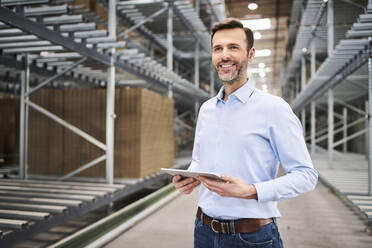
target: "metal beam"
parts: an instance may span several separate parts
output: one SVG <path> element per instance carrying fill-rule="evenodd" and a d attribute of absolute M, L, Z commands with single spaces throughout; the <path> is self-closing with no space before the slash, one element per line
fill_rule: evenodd
<path fill-rule="evenodd" d="M 371 55 L 372 53 L 372 49 L 371 42 L 372 38 L 370 36 L 369 41 L 369 49 L 368 70 L 369 77 L 368 84 L 368 131 L 369 133 L 368 142 L 368 189 L 369 195 L 372 195 L 372 123 L 371 119 L 372 109 L 372 59 Z M 370 1 L 369 4 L 371 4 Z"/>
<path fill-rule="evenodd" d="M 340 120 L 343 120 L 343 115 L 339 114 L 335 112 L 334 113 L 334 117 Z M 320 104 L 316 106 L 318 107 L 316 108 L 318 108 L 326 112 L 328 112 L 328 108 L 326 108 L 320 105 Z"/>
<path fill-rule="evenodd" d="M 106 181 L 109 185 L 114 183 L 114 120 L 116 116 L 114 108 L 115 106 L 115 65 L 114 61 L 115 57 L 115 48 L 110 48 L 110 64 L 108 68 L 107 81 L 106 110 L 106 169 L 105 167 L 106 175 Z M 116 28 L 117 24 L 116 19 L 116 0 L 109 0 L 108 17 L 108 25 L 109 37 L 116 38 Z"/>
<path fill-rule="evenodd" d="M 167 27 L 167 41 L 168 45 L 167 50 L 167 68 L 169 71 L 173 71 L 173 2 L 170 2 L 168 8 Z M 173 84 L 171 81 L 168 86 L 168 96 L 169 98 L 173 98 Z"/>
<path fill-rule="evenodd" d="M 210 69 L 210 95 L 212 98 L 215 94 L 215 76 L 214 67 L 212 63 L 211 62 Z"/>
<path fill-rule="evenodd" d="M 5 23 L 13 27 L 18 28 L 27 33 L 35 35 L 44 40 L 48 40 L 57 45 L 60 45 L 66 48 L 79 53 L 85 57 L 87 57 L 105 64 L 110 66 L 110 60 L 108 56 L 98 52 L 94 49 L 87 48 L 84 44 L 76 43 L 70 38 L 62 36 L 61 34 L 55 31 L 48 29 L 43 25 L 39 23 L 29 20 L 23 16 L 19 15 L 4 7 L 0 7 L 0 20 Z"/>
<path fill-rule="evenodd" d="M 362 110 L 357 108 L 357 107 L 352 106 L 352 105 L 345 102 L 339 99 L 335 98 L 334 101 L 339 104 L 351 110 L 352 110 L 357 113 L 362 115 L 366 115 L 367 114 L 366 112 Z"/>
<path fill-rule="evenodd" d="M 333 144 L 333 148 L 336 147 L 341 144 L 346 142 L 359 136 L 365 133 L 366 131 L 367 133 L 367 128 L 365 128 L 349 136 L 338 141 Z"/>
<path fill-rule="evenodd" d="M 28 100 L 24 102 L 34 109 L 48 117 L 65 127 L 83 138 L 93 144 L 102 149 L 106 151 L 106 145 L 101 142 L 90 135 L 86 133 L 80 129 L 67 122 L 40 106 Z"/>
<path fill-rule="evenodd" d="M 105 160 L 106 159 L 106 155 L 103 155 L 98 158 L 82 166 L 68 174 L 64 176 L 57 179 L 57 181 L 63 181 L 70 178 L 79 173 L 87 169 L 92 167 L 97 164 Z"/>
<path fill-rule="evenodd" d="M 333 134 L 334 128 L 334 106 L 333 91 L 334 90 L 330 89 L 328 91 L 328 161 L 330 166 L 332 166 L 333 154 L 334 132 Z"/>
<path fill-rule="evenodd" d="M 88 59 L 86 58 L 82 58 L 82 59 L 73 64 L 69 67 L 64 69 L 60 72 L 56 74 L 50 78 L 41 83 L 35 87 L 34 87 L 27 92 L 26 96 L 28 97 L 35 92 L 45 86 L 52 82 L 56 79 L 68 72 L 75 68 L 75 67 L 84 62 Z"/>
<path fill-rule="evenodd" d="M 334 4 L 333 0 L 328 0 L 327 5 L 327 25 L 328 29 L 327 36 L 327 42 L 328 40 L 327 47 L 328 57 L 330 57 L 333 51 L 334 45 Z"/>
<path fill-rule="evenodd" d="M 194 65 L 194 80 L 195 86 L 198 90 L 199 88 L 199 80 L 200 62 L 200 43 L 199 39 L 197 39 L 195 45 Z M 199 17 L 200 7 L 200 0 L 195 0 L 195 10 L 198 17 Z M 195 104 L 195 122 L 196 122 L 199 110 L 200 105 L 199 101 L 196 101 Z"/>
<path fill-rule="evenodd" d="M 27 137 L 28 131 L 27 133 L 28 125 L 28 107 L 26 103 L 28 99 L 27 94 L 26 96 L 29 86 L 29 74 L 30 76 L 29 67 L 29 61 L 28 54 L 25 54 L 24 59 L 24 69 L 21 76 L 21 81 L 20 104 L 20 124 L 19 129 L 20 127 L 19 134 L 20 134 L 19 141 L 19 174 L 21 179 L 27 179 L 27 150 L 28 146 L 27 144 L 28 140 Z"/>
<path fill-rule="evenodd" d="M 369 159 L 369 131 L 370 131 L 369 129 L 366 133 L 365 138 L 365 156 L 368 161 Z M 369 101 L 366 101 L 365 104 L 365 112 L 366 110 L 365 118 L 366 116 L 365 121 L 365 127 L 369 127 Z"/>
<path fill-rule="evenodd" d="M 311 77 L 312 79 L 315 75 L 316 69 L 316 46 L 315 39 L 316 38 L 312 39 L 311 48 Z"/>
<path fill-rule="evenodd" d="M 165 7 L 152 14 L 143 20 L 139 22 L 133 26 L 131 26 L 131 27 L 120 34 L 119 33 L 118 37 L 122 37 L 127 38 L 129 33 L 141 26 L 148 22 L 154 21 L 152 20 L 156 17 L 157 17 L 165 12 L 168 8 L 167 3 L 163 3 L 165 4 Z"/>
<path fill-rule="evenodd" d="M 315 152 L 315 142 L 316 124 L 316 111 L 315 102 L 311 102 L 310 106 L 311 110 L 311 135 L 311 154 L 314 154 Z"/>
<path fill-rule="evenodd" d="M 333 88 L 345 80 L 348 76 L 352 74 L 368 61 L 369 54 L 368 50 L 368 46 L 366 46 L 357 53 L 356 53 L 354 57 L 349 60 L 341 69 L 337 71 L 321 84 L 314 88 L 310 92 L 306 92 L 301 96 L 298 97 L 292 105 L 293 110 L 296 111 L 300 110 L 302 107 L 310 102 L 315 100 L 319 98 L 325 94 L 329 88 L 333 87 Z M 367 43 L 371 44 L 372 40 Z"/>
<path fill-rule="evenodd" d="M 305 87 L 306 83 L 306 59 L 304 54 L 301 58 L 301 91 L 303 91 Z"/>
<path fill-rule="evenodd" d="M 212 61 L 210 64 L 210 95 L 212 98 L 215 94 L 215 72 L 214 67 Z M 211 19 L 212 17 L 210 25 L 210 30 L 212 29 L 214 24 L 214 19 L 212 15 Z M 212 13 L 215 15 L 213 7 L 211 5 Z"/>
<path fill-rule="evenodd" d="M 366 118 L 364 117 L 362 117 L 352 122 L 347 125 L 347 128 L 349 128 L 363 122 L 365 122 Z M 328 134 L 326 134 L 321 136 L 317 138 L 316 137 L 315 143 L 318 143 L 328 138 Z M 344 126 L 342 125 L 341 127 L 334 130 L 334 132 L 333 134 L 335 135 L 341 132 L 342 131 L 344 131 Z M 336 127 L 338 125 L 334 125 L 335 129 Z M 343 120 L 342 123 L 343 124 Z M 341 123 L 340 121 L 339 123 Z"/>
<path fill-rule="evenodd" d="M 346 138 L 347 136 L 347 132 L 348 126 L 347 122 L 348 118 L 348 111 L 346 107 L 344 107 L 343 110 L 343 117 L 344 115 L 343 124 L 343 138 Z M 347 151 L 347 143 L 346 141 L 343 145 L 343 152 L 346 153 Z"/>
<path fill-rule="evenodd" d="M 301 120 L 303 128 L 303 134 L 305 138 L 306 135 L 306 111 L 304 107 L 301 111 Z"/>

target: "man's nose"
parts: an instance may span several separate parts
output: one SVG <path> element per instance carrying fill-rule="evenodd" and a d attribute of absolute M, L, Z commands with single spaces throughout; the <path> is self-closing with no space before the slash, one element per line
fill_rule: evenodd
<path fill-rule="evenodd" d="M 225 59 L 230 58 L 230 53 L 228 49 L 226 48 L 225 47 L 222 51 L 222 58 Z"/>

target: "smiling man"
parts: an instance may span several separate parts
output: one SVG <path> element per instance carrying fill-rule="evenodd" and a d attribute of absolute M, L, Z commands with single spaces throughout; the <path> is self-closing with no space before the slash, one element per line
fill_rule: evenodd
<path fill-rule="evenodd" d="M 301 124 L 287 103 L 279 97 L 273 96 L 254 88 L 247 76 L 248 63 L 254 59 L 255 52 L 252 30 L 245 28 L 237 19 L 230 19 L 215 25 L 212 30 L 212 62 L 223 85 L 218 94 L 204 103 L 200 109 L 197 123 L 191 164 L 188 170 L 205 171 L 221 174 L 224 181 L 216 181 L 201 177 L 196 180 L 191 178 L 183 179 L 178 175 L 173 178 L 174 185 L 182 193 L 189 194 L 201 183 L 194 234 L 194 248 L 225 247 L 283 247 L 276 222 L 276 218 L 281 216 L 276 206 L 278 200 L 289 198 L 314 189 L 317 182 L 318 174 L 314 168 L 303 138 Z M 280 163 L 287 174 L 276 178 Z"/>

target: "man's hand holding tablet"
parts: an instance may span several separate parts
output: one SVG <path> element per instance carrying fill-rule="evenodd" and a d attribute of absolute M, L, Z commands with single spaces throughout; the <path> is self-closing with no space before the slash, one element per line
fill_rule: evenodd
<path fill-rule="evenodd" d="M 196 179 L 197 177 L 202 176 L 209 178 L 214 180 L 223 181 L 217 174 L 204 172 L 193 172 L 185 170 L 174 169 L 166 168 L 161 168 L 161 171 L 167 173 L 171 175 L 173 175 L 172 183 L 174 184 L 176 189 L 185 194 L 190 194 L 193 190 L 196 187 L 200 185 L 200 181 Z"/>
<path fill-rule="evenodd" d="M 215 173 L 206 172 L 202 172 L 183 170 L 179 169 L 165 168 L 161 168 L 161 172 L 164 172 L 174 176 L 177 175 L 179 175 L 184 178 L 189 178 L 189 177 L 197 179 L 197 177 L 202 176 L 207 178 L 210 179 L 218 181 L 224 181 L 219 175 Z"/>

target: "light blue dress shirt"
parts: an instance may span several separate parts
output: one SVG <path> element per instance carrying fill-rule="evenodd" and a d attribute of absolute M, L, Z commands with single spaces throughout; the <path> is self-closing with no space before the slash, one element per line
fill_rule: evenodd
<path fill-rule="evenodd" d="M 267 218 L 280 216 L 277 206 L 278 200 L 294 197 L 301 193 L 314 189 L 318 178 L 318 173 L 313 167 L 303 136 L 301 124 L 289 106 L 282 98 L 268 94 L 254 88 L 250 80 L 231 94 L 226 102 L 223 99 L 223 86 L 216 96 L 205 102 L 200 109 L 197 123 L 191 164 L 188 170 L 212 172 L 219 174 L 225 173 L 241 179 L 247 184 L 254 184 L 257 191 L 258 200 L 227 197 L 222 197 L 201 185 L 199 191 L 198 204 L 202 209 L 204 213 L 212 217 L 222 219 L 255 218 Z M 280 163 L 284 169 L 287 175 L 276 178 Z"/>

